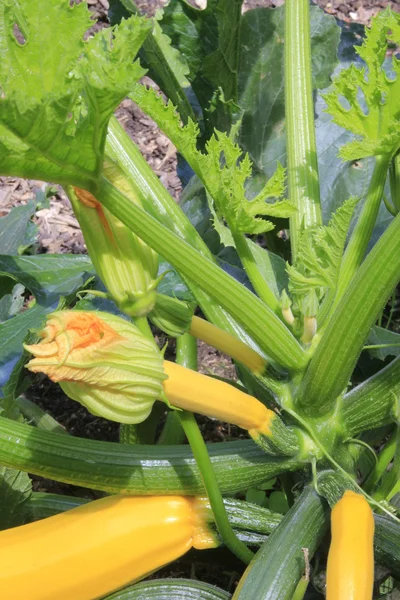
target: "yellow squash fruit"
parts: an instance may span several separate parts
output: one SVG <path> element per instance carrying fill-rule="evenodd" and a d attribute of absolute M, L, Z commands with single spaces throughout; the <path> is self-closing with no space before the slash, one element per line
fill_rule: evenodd
<path fill-rule="evenodd" d="M 327 600 L 372 600 L 374 572 L 374 555 L 373 550 L 374 522 L 373 513 L 365 498 L 361 495 L 349 490 L 348 489 L 334 507 L 331 516 L 331 529 L 332 539 L 328 556 L 327 573 Z"/>
<path fill-rule="evenodd" d="M 181 556 L 191 548 L 205 549 L 218 545 L 204 519 L 206 513 L 203 500 L 178 496 L 142 497 L 110 496 L 43 520 L 0 532 L 0 598 L 7 600 L 95 600 L 141 578 Z"/>

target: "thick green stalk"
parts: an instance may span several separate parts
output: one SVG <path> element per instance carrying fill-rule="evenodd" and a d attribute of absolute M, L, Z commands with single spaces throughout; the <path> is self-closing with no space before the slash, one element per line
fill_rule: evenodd
<path fill-rule="evenodd" d="M 302 369 L 306 364 L 307 356 L 297 341 L 276 315 L 253 294 L 212 262 L 206 258 L 128 199 L 105 178 L 102 178 L 95 193 L 98 200 L 116 217 L 144 241 L 173 265 L 181 273 L 192 280 L 232 315 L 271 358 L 289 370 Z"/>
<path fill-rule="evenodd" d="M 205 490 L 198 467 L 189 446 L 128 445 L 97 441 L 40 431 L 35 428 L 0 417 L 0 464 L 55 480 L 112 493 L 124 492 L 139 495 L 158 495 L 167 494 L 202 495 Z M 301 467 L 301 462 L 268 456 L 250 440 L 237 442 L 206 444 L 222 494 L 232 494 L 251 486 L 255 486 L 287 470 L 295 470 Z"/>
<path fill-rule="evenodd" d="M 341 405 L 337 418 L 344 430 L 345 439 L 352 438 L 362 432 L 389 424 L 394 422 L 396 414 L 396 399 L 400 393 L 400 356 L 383 369 L 346 394 Z"/>
<path fill-rule="evenodd" d="M 400 278 L 400 215 L 398 215 L 390 225 L 364 261 L 333 314 L 310 362 L 298 394 L 298 402 L 310 415 L 323 414 L 332 409 L 336 400 L 346 388 L 363 346 L 375 321 Z"/>
<path fill-rule="evenodd" d="M 240 233 L 234 233 L 233 237 L 238 254 L 251 283 L 260 299 L 275 312 L 280 311 L 280 303 L 261 274 L 257 266 L 248 244 L 247 240 L 244 234 Z"/>
<path fill-rule="evenodd" d="M 197 339 L 188 334 L 184 334 L 176 339 L 176 362 L 186 368 L 197 371 L 198 366 L 197 353 Z M 171 411 L 168 412 L 165 424 L 158 441 L 159 444 L 170 445 L 183 443 L 185 436 L 177 411 Z"/>
<path fill-rule="evenodd" d="M 290 219 L 290 237 L 293 262 L 297 255 L 299 235 L 302 229 L 312 229 L 322 223 L 314 118 L 314 105 L 312 93 L 311 48 L 309 7 L 309 0 L 285 0 L 285 91 L 286 143 L 288 174 L 288 197 L 298 210 Z"/>
<path fill-rule="evenodd" d="M 394 495 L 394 490 L 397 490 L 400 479 L 400 429 L 397 425 L 396 430 L 396 441 L 394 459 L 390 471 L 383 473 L 382 480 L 377 490 L 373 495 L 374 499 L 378 501 L 385 499 L 389 501 Z"/>
<path fill-rule="evenodd" d="M 378 460 L 366 479 L 363 484 L 363 489 L 368 493 L 372 493 L 375 487 L 379 482 L 386 471 L 395 454 L 397 442 L 397 427 L 387 442 L 383 450 L 380 452 Z"/>
<path fill-rule="evenodd" d="M 363 260 L 375 225 L 384 189 L 389 163 L 389 158 L 385 156 L 377 156 L 376 162 L 366 199 L 360 215 L 352 233 L 342 263 L 335 300 L 336 305 L 345 292 Z"/>
<path fill-rule="evenodd" d="M 216 525 L 222 539 L 227 547 L 240 559 L 247 564 L 250 562 L 254 555 L 236 536 L 229 522 L 219 487 L 207 449 L 193 414 L 187 411 L 181 411 L 179 415 L 181 423 L 191 447 L 198 467 L 200 471 L 211 507 Z"/>
<path fill-rule="evenodd" d="M 114 116 L 110 121 L 106 145 L 106 152 L 122 169 L 140 198 L 145 210 L 171 231 L 177 234 L 206 257 L 215 262 L 215 258 L 210 251 L 203 240 L 182 210 L 165 188 L 146 162 L 139 150 L 122 128 Z M 223 329 L 230 332 L 252 348 L 259 351 L 258 347 L 251 338 L 229 313 L 222 308 L 211 298 L 198 287 L 194 281 L 182 277 L 196 298 L 208 320 Z"/>
<path fill-rule="evenodd" d="M 67 434 L 66 430 L 49 414 L 44 411 L 36 404 L 24 396 L 19 396 L 15 401 L 20 409 L 24 417 L 40 429 L 60 434 Z"/>
<path fill-rule="evenodd" d="M 389 171 L 390 175 L 390 180 L 391 198 L 393 203 L 393 207 L 396 212 L 400 212 L 400 153 L 399 150 L 392 160 Z"/>
<path fill-rule="evenodd" d="M 305 564 L 303 548 L 307 548 L 311 559 L 321 540 L 328 526 L 328 506 L 322 498 L 318 496 L 312 487 L 307 487 L 279 525 L 268 538 L 246 570 L 240 582 L 232 600 L 267 600 L 292 600 L 294 594 L 299 581 L 305 571 Z"/>

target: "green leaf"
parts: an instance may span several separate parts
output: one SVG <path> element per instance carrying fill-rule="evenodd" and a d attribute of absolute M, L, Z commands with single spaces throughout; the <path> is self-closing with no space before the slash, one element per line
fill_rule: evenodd
<path fill-rule="evenodd" d="M 389 356 L 400 356 L 400 334 L 395 332 L 375 325 L 372 329 L 367 341 L 365 345 L 388 345 L 388 347 L 382 348 L 370 349 L 369 352 L 373 357 L 384 361 Z M 393 347 L 389 345 L 393 343 Z"/>
<path fill-rule="evenodd" d="M 69 5 L 64 0 L 22 0 L 17 3 L 12 0 L 5 0 L 0 6 L 0 53 L 2 57 L 0 68 L 0 171 L 3 174 L 90 187 L 101 173 L 108 122 L 116 107 L 127 94 L 132 84 L 144 73 L 138 64 L 132 62 L 151 26 L 144 18 L 133 17 L 116 28 L 103 30 L 85 42 L 83 36 L 92 24 L 86 3 Z M 13 28 L 16 23 L 24 37 L 24 43 L 17 42 Z"/>
<path fill-rule="evenodd" d="M 256 505 L 261 506 L 267 507 L 268 505 L 268 500 L 266 496 L 265 491 L 263 491 L 257 488 L 249 488 L 246 492 L 246 502 L 249 502 Z"/>
<path fill-rule="evenodd" d="M 190 120 L 187 126 L 182 127 L 179 117 L 171 103 L 165 104 L 162 98 L 151 88 L 146 89 L 143 85 L 135 85 L 131 98 L 153 119 L 172 141 L 192 168 L 212 198 L 214 206 L 210 205 L 216 214 L 215 223 L 219 226 L 217 222 L 221 215 L 227 222 L 232 232 L 237 233 L 259 234 L 273 229 L 274 225 L 262 217 L 267 216 L 286 218 L 292 214 L 295 209 L 289 202 L 285 200 L 271 204 L 267 200 L 283 194 L 285 171 L 279 163 L 273 176 L 253 200 L 247 200 L 245 185 L 252 173 L 251 164 L 248 155 L 242 156 L 242 151 L 226 134 L 216 131 L 206 144 L 204 154 L 197 149 L 198 126 Z M 223 236 L 223 229 L 219 228 L 223 238 L 231 244 L 230 239 Z"/>
<path fill-rule="evenodd" d="M 77 290 L 83 286 L 87 280 L 95 275 L 93 266 L 88 256 L 84 255 L 48 255 L 43 255 L 16 257 L 0 255 L 0 272 L 10 276 L 30 290 L 39 303 L 46 305 L 54 304 L 62 296 L 66 297 L 75 294 Z"/>
<path fill-rule="evenodd" d="M 0 504 L 1 508 L 0 515 L 0 530 L 11 528 L 24 524 L 27 520 L 27 516 L 26 504 L 30 497 L 32 492 L 32 486 L 30 478 L 26 473 L 4 467 L 0 467 Z"/>
<path fill-rule="evenodd" d="M 208 138 L 215 126 L 222 131 L 228 131 L 238 111 L 237 94 L 238 64 L 242 0 L 208 0 L 205 10 L 198 10 L 184 0 L 173 0 L 165 7 L 161 27 L 172 41 L 172 45 L 184 56 L 189 68 L 188 78 L 203 112 Z"/>
<path fill-rule="evenodd" d="M 270 494 L 268 504 L 269 509 L 275 512 L 282 514 L 286 514 L 289 510 L 289 506 L 284 492 L 280 491 L 274 491 Z"/>
<path fill-rule="evenodd" d="M 60 301 L 64 297 L 74 299 L 77 291 L 94 275 L 92 264 L 87 256 L 47 255 L 17 257 L 0 255 L 0 271 L 10 276 L 28 289 L 35 295 L 36 300 L 30 304 L 26 310 L 19 313 L 0 324 L 0 397 L 2 393 L 11 404 L 20 384 L 24 365 L 22 344 L 31 329 L 40 329 L 48 313 L 56 309 Z"/>
<path fill-rule="evenodd" d="M 335 80 L 332 89 L 324 95 L 328 112 L 333 116 L 334 122 L 362 138 L 349 143 L 340 150 L 340 156 L 346 160 L 358 159 L 367 156 L 386 154 L 394 154 L 400 146 L 400 109 L 398 103 L 400 91 L 400 62 L 393 56 L 391 68 L 393 73 L 388 76 L 385 71 L 384 64 L 389 40 L 397 46 L 400 42 L 400 16 L 386 8 L 373 19 L 371 28 L 366 30 L 366 36 L 362 46 L 355 49 L 367 66 L 360 67 L 353 64 L 347 69 L 343 70 Z"/>
<path fill-rule="evenodd" d="M 269 287 L 274 293 L 277 298 L 280 299 L 282 291 L 288 286 L 288 278 L 286 270 L 286 263 L 281 257 L 260 246 L 251 240 L 247 240 L 249 248 L 253 256 L 259 272 L 267 283 Z"/>
<path fill-rule="evenodd" d="M 32 200 L 25 205 L 17 206 L 11 209 L 8 215 L 0 219 L 0 254 L 16 255 L 20 254 L 28 247 L 35 243 L 37 235 L 37 227 L 30 221 L 36 210 L 36 202 Z"/>
<path fill-rule="evenodd" d="M 359 200 L 358 198 L 350 198 L 334 213 L 328 225 L 319 227 L 312 231 L 303 231 L 299 239 L 298 258 L 295 265 L 288 265 L 287 270 L 289 277 L 289 290 L 299 303 L 304 303 L 304 299 L 312 292 L 317 293 L 317 298 L 321 300 L 327 289 L 335 289 L 337 284 L 343 254 L 347 235 L 355 207 Z"/>
<path fill-rule="evenodd" d="M 0 300 L 0 323 L 4 322 L 9 318 L 16 315 L 22 308 L 24 303 L 24 296 L 23 296 L 25 288 L 21 284 L 17 284 L 13 286 L 10 294 L 5 294 Z"/>

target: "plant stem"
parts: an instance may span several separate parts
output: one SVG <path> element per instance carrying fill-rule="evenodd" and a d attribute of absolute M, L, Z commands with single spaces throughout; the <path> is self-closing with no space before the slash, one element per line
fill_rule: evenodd
<path fill-rule="evenodd" d="M 133 187 L 146 211 L 171 231 L 175 233 L 196 249 L 203 255 L 215 262 L 215 258 L 203 240 L 187 217 L 151 169 L 141 154 L 139 150 L 126 133 L 116 119 L 111 117 L 106 144 L 106 151 L 109 156 L 118 163 Z M 259 346 L 235 319 L 193 281 L 181 274 L 186 284 L 190 289 L 201 307 L 208 320 L 220 328 L 230 333 L 257 352 L 262 353 Z M 274 379 L 275 375 L 269 376 L 265 372 L 263 384 L 267 389 L 273 383 L 272 391 L 275 392 L 276 384 Z M 248 374 L 247 380 L 255 380 L 252 376 Z"/>
<path fill-rule="evenodd" d="M 386 156 L 377 156 L 374 170 L 365 202 L 359 217 L 350 238 L 342 263 L 335 300 L 335 306 L 343 295 L 363 260 L 374 228 L 380 205 L 384 189 L 389 163 L 389 158 Z"/>
<path fill-rule="evenodd" d="M 400 428 L 396 425 L 395 432 L 395 445 L 393 459 L 394 457 L 393 463 L 389 472 L 383 472 L 381 484 L 372 496 L 378 501 L 385 499 L 389 501 L 397 490 L 400 479 Z"/>
<path fill-rule="evenodd" d="M 97 198 L 108 210 L 183 274 L 192 280 L 231 314 L 260 345 L 265 352 L 285 368 L 291 370 L 302 369 L 307 361 L 307 355 L 294 337 L 276 315 L 253 294 L 212 262 L 206 258 L 128 199 L 103 176 L 95 194 Z"/>
<path fill-rule="evenodd" d="M 189 334 L 184 334 L 176 339 L 176 362 L 186 368 L 197 371 L 198 366 L 197 347 L 197 339 Z M 185 436 L 177 411 L 172 410 L 168 412 L 166 422 L 157 443 L 167 445 L 183 443 Z"/>
<path fill-rule="evenodd" d="M 286 126 L 286 147 L 288 171 L 288 197 L 298 210 L 290 219 L 290 237 L 293 263 L 296 259 L 300 233 L 302 229 L 312 229 L 322 223 L 317 156 L 314 121 L 314 104 L 312 94 L 311 49 L 309 6 L 309 0 L 286 0 L 285 5 L 285 104 Z"/>
<path fill-rule="evenodd" d="M 375 466 L 370 473 L 363 484 L 363 488 L 367 493 L 371 493 L 379 482 L 387 468 L 389 464 L 393 458 L 396 448 L 397 440 L 397 427 L 389 439 L 384 448 L 379 455 L 378 461 Z"/>
<path fill-rule="evenodd" d="M 228 548 L 239 558 L 246 564 L 250 562 L 254 555 L 236 536 L 232 529 L 228 519 L 223 501 L 205 443 L 202 437 L 196 421 L 192 413 L 183 410 L 179 415 L 181 423 L 190 444 L 204 483 L 214 516 L 217 527 L 222 539 Z"/>
<path fill-rule="evenodd" d="M 396 212 L 400 212 L 400 152 L 397 152 L 391 162 L 389 171 L 390 175 L 390 180 L 391 198 Z"/>
<path fill-rule="evenodd" d="M 176 343 L 176 362 L 182 366 L 196 371 L 198 370 L 198 360 L 197 343 L 197 339 L 191 335 L 185 334 L 177 338 Z"/>
<path fill-rule="evenodd" d="M 384 233 L 364 261 L 332 315 L 311 360 L 298 394 L 298 402 L 306 411 L 314 415 L 326 413 L 333 408 L 335 401 L 345 390 L 363 346 L 376 319 L 400 278 L 400 215 L 398 215 Z"/>
<path fill-rule="evenodd" d="M 35 424 L 35 426 L 42 430 L 56 433 L 66 435 L 67 431 L 49 414 L 43 410 L 36 404 L 23 395 L 21 395 L 15 400 L 24 417 Z"/>
<path fill-rule="evenodd" d="M 251 283 L 260 299 L 275 312 L 280 311 L 280 303 L 261 274 L 257 266 L 244 234 L 240 233 L 233 233 L 233 237 L 238 254 Z"/>

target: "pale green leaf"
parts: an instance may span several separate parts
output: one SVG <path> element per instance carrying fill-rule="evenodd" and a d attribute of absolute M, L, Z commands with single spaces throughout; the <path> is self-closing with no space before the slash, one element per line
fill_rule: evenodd
<path fill-rule="evenodd" d="M 324 95 L 328 112 L 332 115 L 335 123 L 355 134 L 359 135 L 362 139 L 346 145 L 340 150 L 340 156 L 346 160 L 358 159 L 367 156 L 386 154 L 394 154 L 400 146 L 400 106 L 398 101 L 400 94 L 400 62 L 393 56 L 391 68 L 394 74 L 387 75 L 384 68 L 385 59 L 389 41 L 399 46 L 400 40 L 400 16 L 387 8 L 373 19 L 371 28 L 366 30 L 366 36 L 362 45 L 355 49 L 365 63 L 365 68 L 354 64 L 341 72 L 334 82 L 332 89 Z"/>
<path fill-rule="evenodd" d="M 133 59 L 152 25 L 143 18 L 133 17 L 115 28 L 104 30 L 85 42 L 83 36 L 92 24 L 86 3 L 70 6 L 65 0 L 19 0 L 4 0 L 0 5 L 0 91 L 0 173 L 88 187 L 99 175 L 102 169 L 104 146 L 108 122 L 114 110 L 143 72 Z M 19 26 L 25 41 L 21 44 L 14 35 L 14 24 Z"/>
<path fill-rule="evenodd" d="M 182 126 L 178 115 L 170 101 L 166 105 L 162 98 L 151 88 L 147 89 L 141 85 L 136 85 L 131 95 L 132 99 L 153 119 L 172 141 L 197 175 L 211 197 L 215 223 L 221 233 L 222 217 L 233 233 L 259 234 L 273 229 L 275 225 L 261 216 L 268 216 L 285 218 L 291 215 L 295 209 L 288 201 L 269 203 L 266 200 L 276 196 L 281 196 L 284 190 L 285 171 L 279 163 L 276 172 L 255 199 L 247 200 L 245 186 L 252 173 L 252 164 L 247 154 L 243 155 L 241 149 L 225 133 L 217 132 L 208 140 L 204 154 L 197 149 L 198 126 L 191 121 L 186 126 Z"/>
<path fill-rule="evenodd" d="M 354 210 L 359 199 L 352 197 L 336 210 L 327 226 L 321 226 L 312 230 L 304 230 L 300 236 L 298 256 L 296 264 L 287 266 L 289 277 L 289 290 L 300 304 L 304 303 L 305 299 L 310 300 L 312 293 L 316 294 L 318 299 L 321 300 L 327 288 L 332 289 L 336 288 L 338 278 L 347 235 Z"/>

